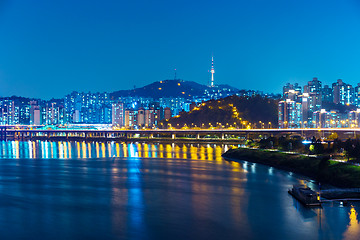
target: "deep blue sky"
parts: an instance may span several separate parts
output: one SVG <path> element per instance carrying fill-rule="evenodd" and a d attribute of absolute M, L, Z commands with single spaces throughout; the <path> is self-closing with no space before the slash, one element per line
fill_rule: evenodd
<path fill-rule="evenodd" d="M 0 0 L 0 96 L 18 95 L 43 98 L 62 97 L 73 90 L 84 91 L 112 91 L 142 86 L 155 81 L 174 78 L 173 68 L 177 68 L 178 78 L 208 84 L 211 54 L 215 58 L 215 83 L 229 84 L 239 88 L 262 90 L 266 92 L 280 92 L 286 82 L 298 82 L 303 84 L 315 77 L 328 84 L 340 78 L 354 85 L 360 82 L 360 4 L 358 0 L 305 0 L 187 1 L 155 0 L 105 1 L 89 0 L 85 1 L 55 0 Z"/>

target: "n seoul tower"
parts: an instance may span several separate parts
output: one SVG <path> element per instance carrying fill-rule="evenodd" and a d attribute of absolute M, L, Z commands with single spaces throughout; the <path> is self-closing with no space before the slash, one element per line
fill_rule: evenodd
<path fill-rule="evenodd" d="M 211 73 L 211 82 L 210 87 L 214 87 L 214 74 L 215 72 L 214 67 L 214 63 L 213 58 L 212 56 L 212 60 Z"/>

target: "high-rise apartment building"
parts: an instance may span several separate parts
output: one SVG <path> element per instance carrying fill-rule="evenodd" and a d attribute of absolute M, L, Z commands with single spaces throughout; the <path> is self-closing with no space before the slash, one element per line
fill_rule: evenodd
<path fill-rule="evenodd" d="M 138 125 L 137 122 L 137 111 L 132 109 L 126 109 L 124 115 L 124 126 L 127 127 L 133 127 Z"/>
<path fill-rule="evenodd" d="M 117 102 L 112 104 L 112 125 L 120 127 L 124 126 L 124 104 L 120 102 Z"/>
<path fill-rule="evenodd" d="M 301 88 L 298 83 L 293 84 L 287 83 L 283 88 L 283 99 L 290 99 L 294 101 L 297 101 L 299 97 L 302 93 Z"/>
<path fill-rule="evenodd" d="M 358 107 L 360 107 L 360 83 L 358 83 L 356 87 L 354 89 L 354 102 L 353 104 Z"/>
<path fill-rule="evenodd" d="M 333 127 L 350 127 L 359 126 L 358 117 L 360 114 L 360 110 L 344 111 L 345 108 L 341 108 L 334 106 L 328 103 L 333 103 L 344 105 L 350 105 L 354 104 L 360 107 L 360 84 L 354 88 L 349 84 L 345 83 L 340 79 L 333 83 L 331 88 L 326 84 L 322 89 L 322 83 L 317 78 L 313 78 L 313 80 L 308 82 L 308 84 L 304 86 L 304 91 L 300 96 L 295 89 L 294 85 L 288 83 L 283 88 L 283 101 L 279 102 L 279 128 L 290 127 L 295 127 L 299 126 L 298 121 L 302 127 L 324 127 L 328 128 Z M 298 112 L 299 106 L 301 106 L 301 113 Z M 301 120 L 299 121 L 298 118 L 301 114 Z M 327 103 L 324 107 L 322 103 Z M 333 106 L 336 109 L 331 109 Z M 330 109 L 325 109 L 326 107 Z"/>
<path fill-rule="evenodd" d="M 289 99 L 284 100 L 286 101 L 280 101 L 278 106 L 279 114 L 279 127 L 282 128 L 297 128 L 302 127 L 303 122 L 302 121 L 302 104 Z"/>
<path fill-rule="evenodd" d="M 344 83 L 341 79 L 338 79 L 337 82 L 332 84 L 333 92 L 333 102 L 337 104 L 349 105 L 354 103 L 354 89 L 352 86 L 352 85 Z"/>
<path fill-rule="evenodd" d="M 30 101 L 30 125 L 41 125 L 41 114 L 40 107 L 37 103 L 37 101 Z"/>
<path fill-rule="evenodd" d="M 0 124 L 3 125 L 10 125 L 19 124 L 19 107 L 14 105 L 16 104 L 14 102 L 13 100 L 2 99 L 4 100 L 0 100 Z"/>
<path fill-rule="evenodd" d="M 64 107 L 63 106 L 59 106 L 57 103 L 53 102 L 52 103 L 48 103 L 44 105 L 41 109 L 42 114 L 41 118 L 42 120 L 42 124 L 47 125 L 51 125 L 64 124 L 65 122 L 65 116 L 66 116 Z"/>
<path fill-rule="evenodd" d="M 112 107 L 109 94 L 107 93 L 83 93 L 73 92 L 65 97 L 64 102 L 66 121 L 70 122 L 81 123 L 112 123 Z"/>
<path fill-rule="evenodd" d="M 322 103 L 322 99 L 321 95 L 322 89 L 322 83 L 317 78 L 313 78 L 313 80 L 308 82 L 308 84 L 304 86 L 304 93 L 308 93 L 309 95 L 309 111 L 312 113 L 321 109 Z"/>
<path fill-rule="evenodd" d="M 321 91 L 322 102 L 333 102 L 333 95 L 332 88 L 329 87 L 329 85 L 324 85 L 324 86 Z"/>

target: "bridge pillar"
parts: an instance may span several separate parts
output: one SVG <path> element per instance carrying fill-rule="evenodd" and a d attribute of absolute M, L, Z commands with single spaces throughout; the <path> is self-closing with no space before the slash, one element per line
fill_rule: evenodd
<path fill-rule="evenodd" d="M 153 139 L 152 138 L 154 137 L 152 133 L 150 135 L 149 133 L 149 138 Z"/>
<path fill-rule="evenodd" d="M 176 134 L 173 133 L 172 135 L 172 139 L 176 139 Z"/>
<path fill-rule="evenodd" d="M 196 139 L 200 139 L 200 134 L 196 134 Z"/>
<path fill-rule="evenodd" d="M 225 138 L 225 134 L 223 132 L 221 135 L 221 139 L 224 140 Z"/>

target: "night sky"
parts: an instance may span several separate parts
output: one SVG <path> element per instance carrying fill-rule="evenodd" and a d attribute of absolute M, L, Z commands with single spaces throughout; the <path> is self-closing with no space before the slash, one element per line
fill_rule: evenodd
<path fill-rule="evenodd" d="M 303 0 L 191 1 L 151 0 L 107 1 L 89 0 L 85 1 L 63 0 L 27 0 L 0 0 L 0 96 L 17 95 L 42 98 L 61 97 L 74 90 L 81 91 L 112 91 L 142 86 L 156 81 L 174 78 L 174 67 L 180 79 L 207 84 L 210 77 L 211 57 L 213 53 L 215 64 L 215 84 L 228 84 L 241 89 L 253 89 L 268 92 L 280 92 L 285 82 L 297 82 L 303 84 L 317 76 L 324 84 L 330 84 L 340 78 L 346 82 L 355 85 L 360 81 L 360 0 Z"/>

